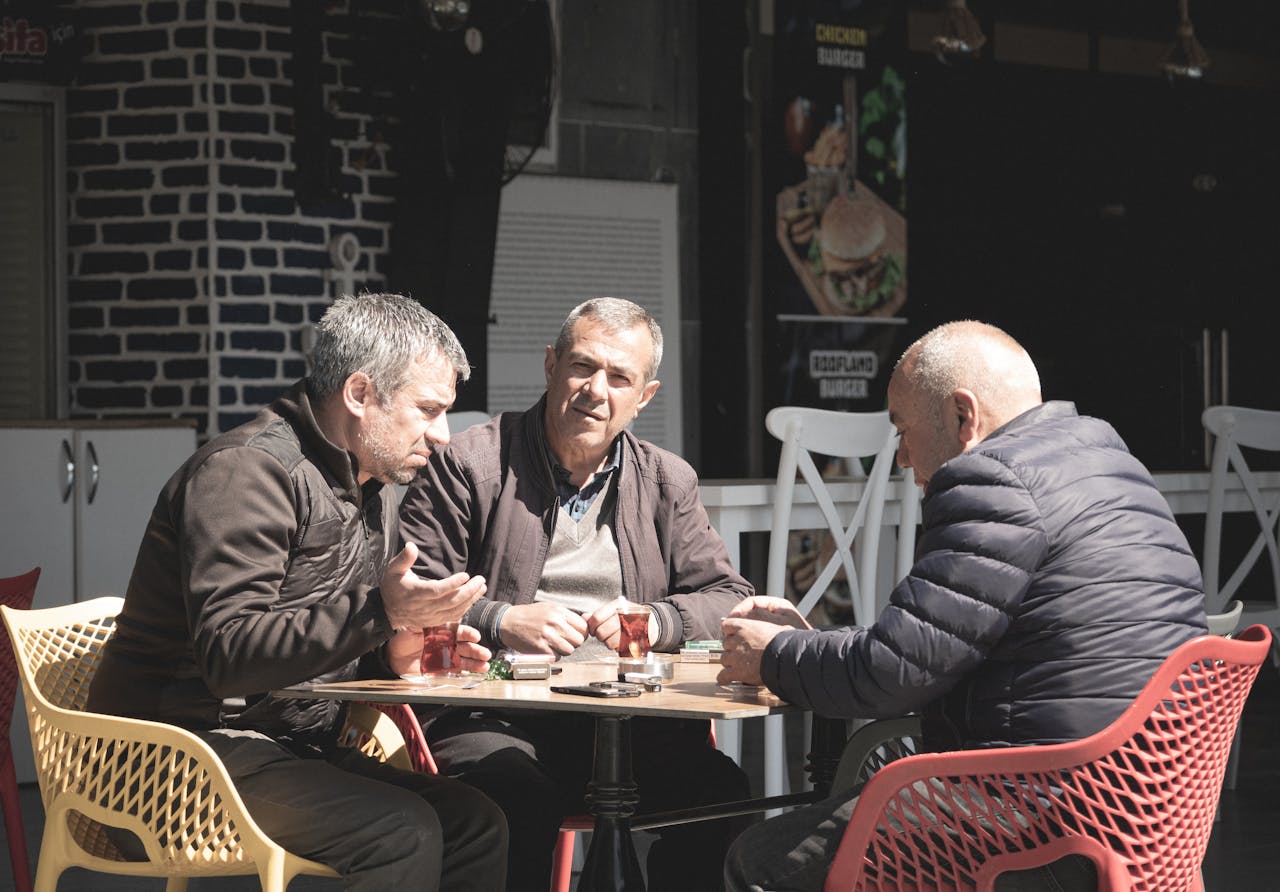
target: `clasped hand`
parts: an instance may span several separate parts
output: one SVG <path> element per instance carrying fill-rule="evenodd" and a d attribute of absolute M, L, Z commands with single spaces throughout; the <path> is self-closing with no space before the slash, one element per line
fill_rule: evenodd
<path fill-rule="evenodd" d="M 762 685 L 761 664 L 763 651 L 778 633 L 788 628 L 809 629 L 810 625 L 791 602 L 783 598 L 760 596 L 752 596 L 738 603 L 722 622 L 723 653 L 721 657 L 721 669 L 717 677 L 718 683 L 738 682 L 751 685 Z"/>
<path fill-rule="evenodd" d="M 604 603 L 586 616 L 550 602 L 538 602 L 511 606 L 503 615 L 499 632 L 503 644 L 519 652 L 532 653 L 549 653 L 562 656 L 570 654 L 590 637 L 595 637 L 616 651 L 620 636 L 620 625 L 617 615 L 618 601 Z"/>

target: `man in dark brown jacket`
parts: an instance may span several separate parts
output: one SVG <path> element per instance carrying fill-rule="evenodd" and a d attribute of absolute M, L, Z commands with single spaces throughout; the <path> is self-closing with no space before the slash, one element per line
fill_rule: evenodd
<path fill-rule="evenodd" d="M 752 590 L 734 568 L 700 501 L 696 473 L 683 459 L 633 436 L 626 428 L 656 394 L 662 332 L 649 314 L 629 301 L 601 297 L 572 311 L 545 359 L 546 396 L 525 413 L 510 413 L 461 433 L 433 455 L 401 504 L 403 539 L 420 547 L 416 572 L 432 578 L 460 571 L 484 574 L 489 590 L 466 614 L 490 648 L 555 654 L 566 660 L 599 658 L 617 645 L 617 598 L 651 605 L 649 636 L 655 651 L 676 651 L 684 640 L 719 637 L 721 619 Z M 507 890 L 546 890 L 556 834 L 563 815 L 584 811 L 583 795 L 592 764 L 592 720 L 584 715 L 466 710 L 424 716 L 429 741 L 442 771 L 472 783 L 502 805 L 512 831 Z M 632 722 L 635 775 L 643 812 L 745 798 L 750 791 L 739 767 L 708 743 L 708 723 L 636 718 Z M 741 822 L 721 820 L 670 827 L 649 851 L 649 887 L 664 890 L 719 888 L 721 860 Z"/>
<path fill-rule="evenodd" d="M 456 619 L 484 592 L 484 579 L 459 573 L 434 581 L 411 572 L 417 553 L 411 545 L 396 555 L 395 497 L 385 484 L 409 481 L 434 446 L 448 441 L 446 413 L 454 401 L 456 382 L 470 375 L 466 357 L 449 327 L 412 300 L 395 295 L 364 295 L 336 300 L 319 324 L 314 372 L 251 421 L 206 443 L 173 475 L 160 494 L 141 545 L 114 636 L 107 645 L 88 700 L 92 710 L 181 725 L 203 737 L 223 760 L 253 818 L 269 836 L 295 854 L 327 864 L 345 876 L 348 889 L 375 892 L 390 889 L 492 891 L 505 875 L 506 826 L 503 816 L 488 799 L 454 780 L 400 771 L 335 744 L 342 716 L 337 702 L 277 700 L 268 691 L 309 680 L 353 679 L 360 659 L 389 641 L 414 638 L 408 630 Z M 471 629 L 458 650 L 470 668 L 482 668 L 489 654 Z"/>

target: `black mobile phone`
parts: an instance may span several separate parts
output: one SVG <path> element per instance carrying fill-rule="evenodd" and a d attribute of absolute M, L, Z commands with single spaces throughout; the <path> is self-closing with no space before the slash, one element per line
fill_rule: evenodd
<path fill-rule="evenodd" d="M 629 697 L 639 696 L 642 691 L 641 686 L 614 682 L 601 682 L 585 685 L 550 685 L 550 690 L 554 692 L 604 698 Z"/>

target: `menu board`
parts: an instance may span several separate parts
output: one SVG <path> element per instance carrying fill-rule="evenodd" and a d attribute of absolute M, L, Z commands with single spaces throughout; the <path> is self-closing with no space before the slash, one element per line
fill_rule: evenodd
<path fill-rule="evenodd" d="M 900 349 L 907 300 L 906 149 L 906 94 L 902 70 L 905 56 L 905 8 L 894 2 L 819 2 L 815 0 L 778 0 L 775 7 L 772 93 L 762 132 L 766 205 L 763 264 L 767 362 L 777 373 L 766 376 L 765 405 L 805 405 L 852 411 L 881 410 L 889 371 Z"/>

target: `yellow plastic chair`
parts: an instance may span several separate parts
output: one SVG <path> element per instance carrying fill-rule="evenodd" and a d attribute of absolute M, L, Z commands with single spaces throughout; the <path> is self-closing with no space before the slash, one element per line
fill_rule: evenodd
<path fill-rule="evenodd" d="M 327 866 L 290 854 L 266 836 L 249 815 L 221 761 L 202 739 L 175 726 L 83 711 L 90 682 L 100 663 L 102 647 L 112 634 L 122 598 L 106 597 L 59 607 L 29 611 L 0 608 L 13 643 L 24 692 L 37 776 L 46 816 L 34 892 L 54 892 L 61 872 L 73 866 L 110 874 L 167 877 L 166 892 L 185 890 L 189 876 L 258 875 L 266 892 L 283 892 L 294 875 L 338 876 Z M 144 845 L 148 861 L 128 861 L 107 835 L 107 826 L 134 832 Z"/>

